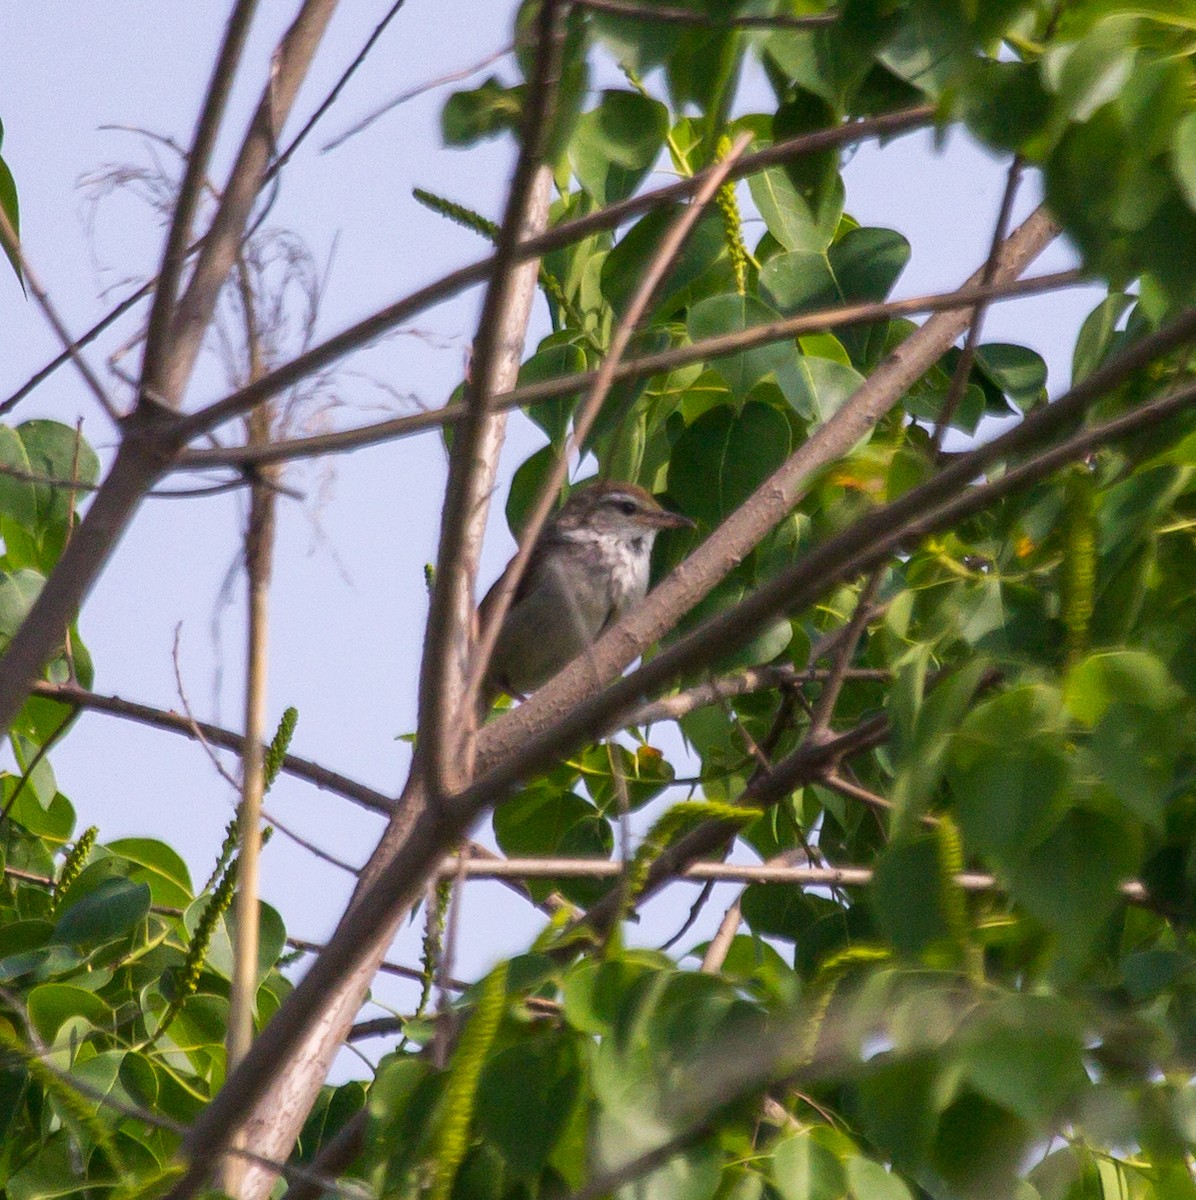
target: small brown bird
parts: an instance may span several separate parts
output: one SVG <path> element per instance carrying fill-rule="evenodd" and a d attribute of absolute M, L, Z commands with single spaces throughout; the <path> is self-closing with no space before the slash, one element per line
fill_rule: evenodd
<path fill-rule="evenodd" d="M 575 491 L 539 537 L 499 634 L 482 689 L 484 710 L 503 692 L 519 698 L 541 686 L 585 650 L 647 592 L 651 551 L 656 535 L 664 528 L 694 527 L 690 519 L 662 508 L 644 488 L 624 482 L 598 482 Z M 498 587 L 495 583 L 478 610 L 483 623 Z"/>

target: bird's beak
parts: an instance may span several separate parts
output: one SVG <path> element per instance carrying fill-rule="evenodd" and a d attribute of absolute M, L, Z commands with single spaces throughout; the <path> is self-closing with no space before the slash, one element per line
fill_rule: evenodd
<path fill-rule="evenodd" d="M 662 509 L 657 512 L 643 514 L 659 529 L 676 528 L 686 528 L 691 529 L 696 528 L 695 522 L 686 516 Z"/>

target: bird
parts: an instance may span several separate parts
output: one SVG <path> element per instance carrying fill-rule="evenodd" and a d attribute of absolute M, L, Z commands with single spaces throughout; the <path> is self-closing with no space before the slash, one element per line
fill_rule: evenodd
<path fill-rule="evenodd" d="M 541 686 L 583 652 L 647 592 L 651 551 L 658 532 L 668 528 L 694 528 L 691 519 L 663 508 L 647 490 L 633 483 L 600 481 L 575 489 L 537 540 L 498 635 L 479 696 L 484 713 L 502 693 L 521 699 Z M 479 620 L 485 625 L 506 571 L 488 592 L 479 608 Z"/>

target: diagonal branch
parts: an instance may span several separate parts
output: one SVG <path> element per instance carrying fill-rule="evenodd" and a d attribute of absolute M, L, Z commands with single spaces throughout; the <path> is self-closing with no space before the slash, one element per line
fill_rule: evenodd
<path fill-rule="evenodd" d="M 427 308 L 489 278 L 496 260 L 492 255 L 460 269 L 390 305 L 277 368 L 258 381 L 186 418 L 185 435 L 190 441 L 291 386 Z M 933 105 L 920 105 L 866 120 L 854 121 L 785 140 L 753 154 L 744 156 L 729 174 L 733 180 L 779 165 L 797 156 L 856 143 L 871 138 L 889 137 L 931 124 L 936 111 Z M 636 196 L 558 226 L 521 243 L 515 257 L 519 261 L 539 257 L 596 233 L 614 228 L 641 214 L 691 197 L 701 185 L 705 172 Z"/>
<path fill-rule="evenodd" d="M 610 680 L 659 639 L 744 558 L 795 506 L 817 473 L 844 455 L 890 411 L 907 389 L 937 361 L 967 325 L 967 310 L 938 313 L 903 341 L 829 420 L 815 430 L 805 443 L 637 607 L 591 646 L 584 665 L 575 663 L 535 693 L 527 702 L 486 727 L 479 741 L 479 769 L 494 761 L 504 761 L 557 725 L 563 712 L 569 722 L 596 717 L 594 679 Z M 1058 233 L 1054 221 L 1040 208 L 1007 240 L 1000 258 L 997 281 L 1016 277 Z M 590 728 L 592 732 L 607 722 L 605 718 Z M 959 478 L 944 470 L 943 478 Z"/>
<path fill-rule="evenodd" d="M 502 434 L 492 411 L 493 396 L 502 385 L 502 374 L 513 378 L 520 358 L 526 324 L 526 309 L 511 353 L 503 343 L 508 311 L 518 300 L 515 272 L 519 246 L 529 222 L 547 218 L 550 172 L 542 166 L 557 102 L 564 45 L 563 8 L 559 0 L 544 0 L 536 19 L 537 35 L 535 68 L 528 85 L 521 144 L 478 325 L 466 410 L 453 438 L 436 570 L 421 668 L 419 695 L 420 760 L 432 797 L 455 789 L 468 777 L 472 708 L 466 701 L 467 666 L 474 609 L 474 584 Z M 534 291 L 535 274 L 524 285 Z"/>
<path fill-rule="evenodd" d="M 193 738 L 201 736 L 213 745 L 238 752 L 242 746 L 242 734 L 202 721 L 193 721 L 184 715 L 112 696 L 91 692 L 74 685 L 39 682 L 32 688 L 33 694 L 82 709 L 102 712 Z M 289 753 L 284 756 L 281 770 L 313 784 L 318 788 L 338 794 L 371 811 L 386 815 L 393 813 L 394 803 L 389 796 L 309 760 Z"/>
<path fill-rule="evenodd" d="M 932 445 L 936 457 L 941 454 L 944 438 L 967 387 L 975 357 L 987 305 L 979 301 L 973 310 L 968 332 L 951 380 L 948 392 L 936 425 Z M 991 283 L 1000 246 L 1007 236 L 1014 202 L 1022 174 L 1024 161 L 1020 155 L 1015 155 L 1010 165 L 992 237 L 990 252 L 981 279 L 982 285 Z"/>
<path fill-rule="evenodd" d="M 142 375 L 144 386 L 156 394 L 162 394 L 161 377 L 171 318 L 184 262 L 187 256 L 192 227 L 205 183 L 207 169 L 256 8 L 258 0 L 238 0 L 229 19 L 198 121 L 174 208 L 147 326 Z"/>
<path fill-rule="evenodd" d="M 74 363 L 85 383 L 109 417 L 114 421 L 119 421 L 119 412 L 82 354 L 78 344 L 71 336 L 39 278 L 31 269 L 16 231 L 6 211 L 0 205 L 0 244 L 18 265 L 47 321 L 64 346 L 64 355 Z"/>
<path fill-rule="evenodd" d="M 953 291 L 889 301 L 851 304 L 754 325 L 740 331 L 709 337 L 683 346 L 625 359 L 614 368 L 614 383 L 660 374 L 694 362 L 709 360 L 813 332 L 873 323 L 893 317 L 973 308 L 977 303 L 1018 298 L 1088 282 L 1079 270 L 1065 271 L 987 286 L 968 284 Z M 189 449 L 181 453 L 175 463 L 180 468 L 204 469 L 219 466 L 238 466 L 349 451 L 456 423 L 465 415 L 466 405 L 458 403 L 377 423 L 369 426 L 277 442 L 265 447 L 248 446 Z M 596 370 L 559 376 L 524 385 L 495 397 L 494 409 L 522 407 L 582 391 L 594 386 Z"/>
<path fill-rule="evenodd" d="M 167 338 L 169 349 L 153 376 L 145 376 L 142 393 L 177 410 L 190 377 L 223 283 L 236 261 L 241 238 L 276 145 L 276 135 L 285 122 L 338 0 L 305 0 L 297 16 L 285 34 L 272 59 L 270 75 L 221 196 L 221 200 L 198 255 L 191 277 L 171 316 Z"/>

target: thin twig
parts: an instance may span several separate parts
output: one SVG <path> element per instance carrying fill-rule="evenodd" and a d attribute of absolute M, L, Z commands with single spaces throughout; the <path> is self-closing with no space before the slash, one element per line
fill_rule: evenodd
<path fill-rule="evenodd" d="M 23 279 L 27 283 L 44 315 L 86 384 L 102 408 L 114 423 L 119 422 L 120 413 L 84 357 L 76 341 L 71 335 L 36 273 L 31 268 L 16 231 L 6 211 L 0 205 L 0 244 L 18 265 Z"/>
<path fill-rule="evenodd" d="M 0 811 L 0 823 L 7 820 L 17 800 L 38 766 L 61 736 L 68 725 L 78 713 L 79 709 L 76 705 L 70 709 L 66 715 L 45 741 L 38 747 L 29 764 L 22 773 L 11 795 Z"/>
<path fill-rule="evenodd" d="M 853 304 L 764 323 L 736 332 L 717 335 L 678 347 L 625 359 L 615 370 L 615 383 L 666 373 L 688 364 L 739 353 L 756 347 L 831 328 L 870 324 L 893 317 L 922 313 L 943 313 L 972 307 L 979 299 L 1010 300 L 1082 284 L 1086 281 L 1079 271 L 1069 270 L 983 288 L 968 286 L 952 291 L 892 301 Z M 466 413 L 465 405 L 457 403 L 380 422 L 369 426 L 277 442 L 263 448 L 243 447 L 186 449 L 175 459 L 175 466 L 182 469 L 236 466 L 351 451 L 458 423 Z M 510 410 L 581 392 L 593 384 L 598 372 L 586 371 L 527 384 L 495 396 L 495 409 Z"/>
<path fill-rule="evenodd" d="M 404 91 L 375 110 L 321 147 L 321 153 L 332 151 L 356 135 L 362 132 L 377 120 L 395 108 L 436 88 L 466 79 L 512 53 L 514 44 L 508 44 L 467 67 L 448 73 Z"/>
<path fill-rule="evenodd" d="M 455 271 L 390 305 L 271 371 L 264 379 L 203 408 L 186 418 L 183 431 L 188 441 L 233 418 L 384 333 L 427 308 L 489 278 L 495 264 L 495 254 Z M 936 114 L 935 106 L 921 105 L 791 138 L 742 158 L 728 178 L 738 178 L 782 164 L 799 155 L 906 132 L 929 124 Z M 705 172 L 638 195 L 560 225 L 521 242 L 514 257 L 518 262 L 537 258 L 601 231 L 616 228 L 635 216 L 689 198 L 701 185 Z"/>
<path fill-rule="evenodd" d="M 172 651 L 172 660 L 176 684 L 176 692 L 184 711 L 191 735 L 199 742 L 217 773 L 236 793 L 240 791 L 239 783 L 220 761 L 199 723 L 195 718 L 191 709 L 183 681 L 180 657 L 180 651 L 182 622 L 175 627 Z"/>
<path fill-rule="evenodd" d="M 883 568 L 873 571 L 859 594 L 852 617 L 832 657 L 830 670 L 816 703 L 807 737 L 816 740 L 827 736 L 834 711 L 845 678 L 845 674 L 871 617 L 874 601 L 884 574 Z"/>
<path fill-rule="evenodd" d="M 117 696 L 98 694 L 72 685 L 41 682 L 34 686 L 33 694 L 87 710 L 108 714 L 200 740 L 223 749 L 238 750 L 242 734 L 182 714 L 126 700 Z M 390 816 L 395 802 L 388 796 L 307 759 L 289 753 L 284 756 L 281 769 L 285 772 L 348 799 L 372 812 Z"/>
<path fill-rule="evenodd" d="M 465 414 L 453 437 L 437 558 L 436 582 L 431 599 L 419 685 L 419 723 L 421 767 L 431 796 L 438 797 L 458 789 L 469 775 L 474 721 L 467 662 L 474 609 L 473 594 L 489 497 L 502 436 L 492 413 L 494 396 L 501 387 L 500 372 L 509 359 L 502 343 L 506 314 L 516 296 L 514 271 L 529 222 L 535 220 L 537 206 L 546 207 L 544 160 L 548 136 L 556 108 L 564 49 L 563 0 L 544 0 L 535 18 L 536 38 L 535 68 L 528 84 L 520 148 L 497 241 L 492 270 L 478 319 Z"/>
<path fill-rule="evenodd" d="M 355 877 L 359 874 L 360 868 L 330 853 L 302 836 L 263 807 L 261 811 L 261 818 L 298 846 L 325 862 Z"/>
<path fill-rule="evenodd" d="M 986 302 L 980 301 L 974 307 L 965 342 L 955 368 L 947 395 L 937 421 L 932 444 L 932 454 L 936 459 L 941 454 L 944 437 L 954 417 L 968 385 L 987 306 Z M 1024 159 L 1017 153 L 1011 162 L 994 229 L 989 252 L 981 279 L 982 284 L 991 284 L 996 270 L 1000 248 L 1008 234 L 1014 202 L 1022 174 Z"/>
<path fill-rule="evenodd" d="M 350 63 L 301 129 L 283 151 L 277 155 L 265 174 L 263 182 L 269 182 L 286 166 L 290 159 L 315 126 L 335 102 L 350 79 L 362 64 L 393 19 L 404 5 L 405 0 L 396 0 L 375 27 L 358 53 Z"/>

